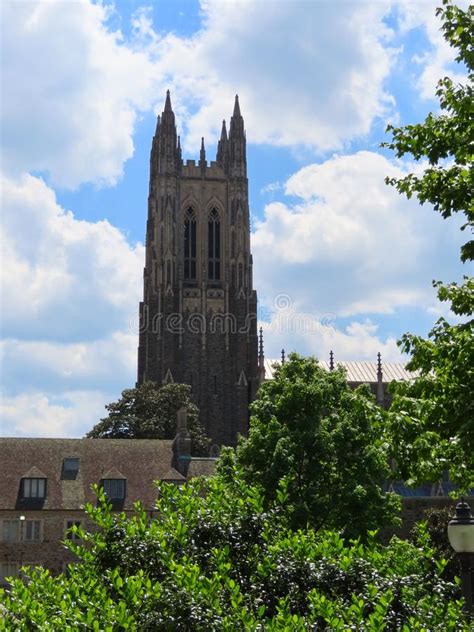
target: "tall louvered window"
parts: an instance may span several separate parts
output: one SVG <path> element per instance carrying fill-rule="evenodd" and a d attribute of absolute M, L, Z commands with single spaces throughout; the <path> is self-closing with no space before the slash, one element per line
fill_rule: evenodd
<path fill-rule="evenodd" d="M 112 501 L 117 500 L 122 500 L 125 498 L 126 490 L 126 483 L 125 479 L 103 479 L 103 489 L 107 498 Z"/>
<path fill-rule="evenodd" d="M 221 277 L 220 272 L 220 222 L 219 215 L 216 209 L 214 209 L 209 213 L 208 230 L 208 278 L 212 281 L 219 281 Z"/>
<path fill-rule="evenodd" d="M 184 226 L 184 279 L 187 281 L 192 281 L 196 280 L 196 223 L 195 214 L 192 208 L 189 208 L 186 212 Z"/>

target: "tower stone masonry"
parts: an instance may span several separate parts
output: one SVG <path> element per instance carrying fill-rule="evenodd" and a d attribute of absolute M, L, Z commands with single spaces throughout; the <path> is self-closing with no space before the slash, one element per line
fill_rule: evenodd
<path fill-rule="evenodd" d="M 238 434 L 248 431 L 248 408 L 257 391 L 259 376 L 257 358 L 256 293 L 252 286 L 252 258 L 250 250 L 250 238 L 245 129 L 237 95 L 228 135 L 224 120 L 215 162 L 207 163 L 204 142 L 202 138 L 199 162 L 182 160 L 180 141 L 168 90 L 163 114 L 158 119 L 151 150 L 143 300 L 140 304 L 140 333 L 138 353 L 138 384 L 148 380 L 161 384 L 173 382 L 185 383 L 191 386 L 193 398 L 200 409 L 200 419 L 215 444 L 234 445 Z"/>

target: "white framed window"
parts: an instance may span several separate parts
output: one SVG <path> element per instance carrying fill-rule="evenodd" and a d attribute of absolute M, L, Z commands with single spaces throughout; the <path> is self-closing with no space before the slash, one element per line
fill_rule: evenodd
<path fill-rule="evenodd" d="M 45 498 L 46 494 L 46 478 L 24 478 L 22 482 L 22 497 L 25 499 L 40 499 Z"/>
<path fill-rule="evenodd" d="M 19 540 L 20 528 L 20 522 L 17 518 L 16 520 L 3 520 L 2 529 L 2 540 L 6 542 L 14 542 Z"/>
<path fill-rule="evenodd" d="M 23 527 L 23 540 L 32 542 L 34 541 L 38 542 L 41 541 L 41 520 L 25 520 Z"/>

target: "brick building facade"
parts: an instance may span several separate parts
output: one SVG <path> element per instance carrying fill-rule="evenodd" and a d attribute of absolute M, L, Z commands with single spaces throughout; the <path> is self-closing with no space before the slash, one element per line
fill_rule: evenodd
<path fill-rule="evenodd" d="M 248 408 L 256 393 L 258 386 L 256 310 L 257 297 L 252 285 L 252 258 L 250 250 L 250 237 L 245 130 L 237 96 L 228 134 L 224 120 L 215 162 L 207 163 L 203 138 L 198 163 L 193 160 L 182 161 L 180 143 L 168 90 L 164 110 L 158 121 L 151 150 L 143 300 L 140 304 L 140 333 L 138 355 L 138 383 L 148 380 L 161 384 L 176 382 L 189 384 L 203 424 L 215 444 L 234 444 L 238 433 L 246 433 L 248 426 Z"/>
<path fill-rule="evenodd" d="M 74 561 L 74 556 L 63 546 L 63 541 L 72 535 L 67 530 L 76 523 L 89 530 L 90 525 L 82 508 L 86 502 L 95 503 L 95 496 L 91 489 L 92 484 L 102 485 L 116 510 L 132 511 L 134 502 L 140 500 L 152 517 L 157 493 L 154 481 L 166 481 L 179 484 L 194 476 L 211 474 L 214 467 L 214 459 L 191 458 L 184 448 L 189 447 L 185 428 L 175 441 L 110 439 L 50 439 L 0 438 L 0 461 L 1 465 L 0 490 L 0 584 L 4 583 L 5 577 L 18 574 L 21 565 L 42 565 L 55 573 L 63 571 L 67 563 Z"/>

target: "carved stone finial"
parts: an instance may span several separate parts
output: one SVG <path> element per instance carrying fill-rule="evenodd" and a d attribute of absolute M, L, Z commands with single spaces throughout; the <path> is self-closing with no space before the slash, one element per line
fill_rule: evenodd
<path fill-rule="evenodd" d="M 281 351 L 281 363 L 284 364 L 285 362 L 285 351 L 283 348 Z"/>
<path fill-rule="evenodd" d="M 329 367 L 330 371 L 333 371 L 334 369 L 334 354 L 332 350 L 331 349 L 329 356 L 330 360 L 329 361 Z"/>
<path fill-rule="evenodd" d="M 201 168 L 205 167 L 206 165 L 206 155 L 204 142 L 204 138 L 203 136 L 201 140 L 200 157 L 200 162 Z"/>
<path fill-rule="evenodd" d="M 264 328 L 260 327 L 259 332 L 259 358 L 262 359 L 263 359 L 264 355 L 263 336 L 263 329 Z"/>
<path fill-rule="evenodd" d="M 381 354 L 382 353 L 378 352 L 377 357 L 377 380 L 379 381 L 383 381 L 383 374 L 381 356 Z"/>

